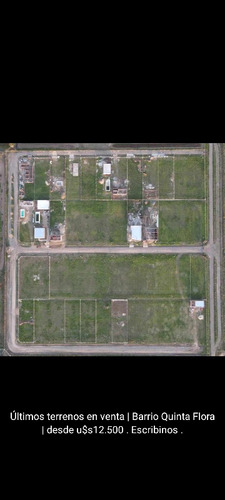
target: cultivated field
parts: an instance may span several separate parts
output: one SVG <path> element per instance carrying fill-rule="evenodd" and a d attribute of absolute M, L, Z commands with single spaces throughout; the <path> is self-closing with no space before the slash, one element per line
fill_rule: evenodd
<path fill-rule="evenodd" d="M 196 255 L 112 255 L 106 254 L 100 255 L 87 254 L 75 256 L 57 255 L 49 257 L 20 257 L 19 262 L 18 290 L 19 300 L 19 338 L 20 342 L 53 343 L 141 343 L 150 344 L 185 343 L 192 344 L 194 340 L 193 335 L 193 320 L 189 313 L 189 299 L 207 299 L 208 262 L 206 258 Z M 197 333 L 199 345 L 205 346 L 206 319 L 196 322 Z"/>

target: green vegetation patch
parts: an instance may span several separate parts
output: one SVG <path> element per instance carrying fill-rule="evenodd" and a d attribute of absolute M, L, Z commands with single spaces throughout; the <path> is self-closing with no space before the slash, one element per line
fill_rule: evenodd
<path fill-rule="evenodd" d="M 25 189 L 24 200 L 34 201 L 32 200 L 36 199 L 34 197 L 34 183 L 25 183 Z"/>
<path fill-rule="evenodd" d="M 19 341 L 22 342 L 33 342 L 33 327 L 34 323 L 33 306 L 33 300 L 24 300 L 19 303 Z"/>
<path fill-rule="evenodd" d="M 83 158 L 81 162 L 81 191 L 80 196 L 81 194 L 81 199 L 96 199 L 96 186 L 97 188 L 96 179 L 96 158 Z"/>
<path fill-rule="evenodd" d="M 80 201 L 68 202 L 67 200 L 66 209 L 66 240 L 69 245 L 110 245 L 116 244 L 118 245 L 127 243 L 127 220 L 126 201 Z"/>
<path fill-rule="evenodd" d="M 172 300 L 129 300 L 129 342 L 133 343 L 156 344 L 160 343 L 164 344 L 173 343 L 184 343 L 193 344 L 193 337 L 189 313 L 189 305 L 188 301 Z"/>
<path fill-rule="evenodd" d="M 49 185 L 45 184 L 47 183 L 49 182 L 50 170 L 51 165 L 49 160 L 37 159 L 35 159 L 35 200 L 48 200 L 50 197 L 50 190 Z"/>
<path fill-rule="evenodd" d="M 25 256 L 27 257 L 20 257 L 19 262 L 19 267 L 20 271 L 19 276 L 19 287 L 20 299 L 31 298 L 48 298 L 49 288 L 49 257 Z"/>
<path fill-rule="evenodd" d="M 162 199 L 167 199 L 173 198 L 174 192 L 174 179 L 173 158 L 171 157 L 167 158 L 159 158 L 158 161 L 159 186 L 159 198 Z"/>
<path fill-rule="evenodd" d="M 107 343 L 111 342 L 111 300 L 107 299 L 102 299 L 104 300 L 97 300 L 97 343 Z"/>
<path fill-rule="evenodd" d="M 169 202 L 165 201 L 159 201 L 159 243 L 164 244 L 188 244 L 201 243 L 206 239 L 205 228 L 205 211 L 206 209 L 204 201 L 173 201 Z"/>
<path fill-rule="evenodd" d="M 58 256 L 51 256 L 51 297 L 80 298 L 112 299 L 139 298 L 152 296 L 157 297 L 168 297 L 181 298 L 181 293 L 177 285 L 176 277 L 177 265 L 176 261 L 177 255 L 111 255 L 107 254 L 97 255 L 87 254 L 72 256 L 68 255 Z M 183 285 L 182 292 L 187 298 L 189 295 L 189 279 Z M 182 273 L 182 265 L 178 270 Z"/>
<path fill-rule="evenodd" d="M 81 303 L 81 338 L 82 342 L 95 342 L 95 325 L 96 309 L 96 305 L 94 300 L 82 300 Z"/>
<path fill-rule="evenodd" d="M 66 316 L 65 325 L 65 334 L 66 342 L 70 343 L 71 342 L 80 342 L 81 340 L 81 326 L 80 322 L 81 310 L 81 304 L 80 300 L 68 300 L 70 301 L 65 301 L 65 312 Z"/>
<path fill-rule="evenodd" d="M 64 224 L 65 215 L 64 204 L 62 201 L 51 201 L 50 206 L 50 228 L 53 229 L 56 224 Z"/>
<path fill-rule="evenodd" d="M 133 159 L 128 159 L 128 178 L 129 182 L 128 187 L 128 198 L 131 199 L 142 199 L 142 177 L 141 164 L 141 160 Z"/>
<path fill-rule="evenodd" d="M 194 199 L 197 198 L 201 199 L 205 198 L 205 190 L 204 167 L 204 157 L 198 156 L 175 156 L 175 198 L 190 198 Z"/>
<path fill-rule="evenodd" d="M 20 232 L 19 234 L 20 242 L 23 243 L 30 245 L 31 243 L 31 239 L 30 228 L 28 223 L 24 224 L 21 221 L 20 223 Z"/>
<path fill-rule="evenodd" d="M 52 300 L 35 301 L 35 338 L 37 343 L 64 343 L 64 301 L 56 300 L 52 301 Z"/>

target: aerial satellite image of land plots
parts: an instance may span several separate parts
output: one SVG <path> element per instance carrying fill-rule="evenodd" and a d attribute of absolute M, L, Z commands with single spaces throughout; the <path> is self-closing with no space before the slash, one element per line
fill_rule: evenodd
<path fill-rule="evenodd" d="M 13 144 L 0 144 L 0 214 L 1 218 L 0 251 L 0 343 L 1 355 L 23 356 L 42 355 L 106 355 L 223 356 L 225 351 L 225 333 L 223 327 L 224 299 L 224 144 Z"/>

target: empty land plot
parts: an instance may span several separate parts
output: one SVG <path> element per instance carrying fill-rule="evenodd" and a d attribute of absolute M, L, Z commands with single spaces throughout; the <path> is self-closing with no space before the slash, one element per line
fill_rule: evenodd
<path fill-rule="evenodd" d="M 110 255 L 106 254 L 98 255 L 51 255 L 51 288 L 50 293 L 51 299 L 43 300 L 35 300 L 35 318 L 33 318 L 32 298 L 37 299 L 37 290 L 33 287 L 37 282 L 33 283 L 34 263 L 33 257 L 26 257 L 26 267 L 20 264 L 20 273 L 26 276 L 26 283 L 32 283 L 28 300 L 22 300 L 20 322 L 35 319 L 35 342 L 40 343 L 121 343 L 191 343 L 193 339 L 192 328 L 193 319 L 188 316 L 189 299 L 206 299 L 207 293 L 208 259 L 202 256 L 192 255 Z M 19 326 L 19 336 L 21 341 L 28 342 L 32 341 L 33 325 Z M 205 321 L 197 321 L 197 333 L 199 341 L 203 346 L 205 340 Z M 35 270 L 42 276 L 46 270 L 46 257 L 34 258 L 40 262 Z"/>
<path fill-rule="evenodd" d="M 66 198 L 68 201 L 79 200 L 80 196 L 80 182 L 81 172 L 80 161 L 80 157 L 75 157 L 75 159 L 70 161 L 68 157 L 66 159 Z M 73 163 L 77 163 L 78 165 L 78 174 L 77 176 L 73 175 Z"/>
<path fill-rule="evenodd" d="M 55 225 L 60 224 L 64 224 L 65 213 L 63 201 L 51 201 L 50 208 L 50 228 L 53 229 Z"/>
<path fill-rule="evenodd" d="M 142 199 L 142 177 L 141 164 L 141 160 L 135 159 L 128 159 L 128 182 L 129 180 L 128 189 L 128 198 L 131 199 L 138 199 L 136 200 Z"/>
<path fill-rule="evenodd" d="M 21 299 L 36 298 L 47 298 L 49 290 L 49 257 L 44 257 L 31 256 L 27 257 L 20 257 L 19 262 L 20 271 L 19 282 L 19 293 Z"/>
<path fill-rule="evenodd" d="M 34 322 L 33 307 L 33 300 L 24 300 L 19 303 L 19 341 L 22 342 L 33 342 L 33 326 Z"/>
<path fill-rule="evenodd" d="M 96 199 L 96 185 L 97 187 L 96 180 L 96 158 L 82 158 L 81 163 L 81 191 L 80 193 L 81 199 Z"/>
<path fill-rule="evenodd" d="M 97 343 L 107 343 L 111 342 L 111 300 L 109 299 L 103 299 L 101 300 L 97 300 Z"/>
<path fill-rule="evenodd" d="M 24 200 L 34 201 L 35 198 L 34 183 L 25 183 L 25 189 Z"/>
<path fill-rule="evenodd" d="M 19 238 L 20 242 L 25 244 L 30 245 L 31 241 L 33 240 L 33 235 L 31 235 L 30 226 L 28 223 L 22 224 L 24 223 L 20 222 L 19 231 Z"/>
<path fill-rule="evenodd" d="M 192 344 L 194 340 L 193 335 L 193 329 L 192 320 L 189 314 L 189 302 L 181 300 L 169 300 L 165 301 L 161 300 L 129 300 L 129 343 L 135 343 L 156 344 L 160 343 L 165 344 L 184 344 Z M 201 342 L 204 343 L 205 337 L 205 321 L 198 321 L 198 334 L 201 338 Z"/>
<path fill-rule="evenodd" d="M 66 298 L 85 298 L 108 299 L 147 298 L 152 297 L 169 298 L 179 298 L 182 296 L 190 298 L 190 266 L 186 267 L 186 261 L 184 261 L 184 270 L 182 259 L 177 272 L 177 255 L 111 255 L 105 254 L 99 255 L 87 254 L 74 256 L 67 255 L 59 256 L 51 256 L 51 297 Z M 208 261 L 201 256 L 196 256 L 196 261 L 198 264 L 198 259 L 202 260 L 202 265 L 196 265 L 196 269 L 192 272 L 192 281 L 198 281 L 198 275 L 203 272 Z M 205 277 L 203 282 L 199 278 L 199 287 L 198 292 L 202 298 L 205 293 Z M 182 293 L 180 292 L 177 281 L 177 273 L 184 273 L 184 280 L 182 284 Z"/>
<path fill-rule="evenodd" d="M 127 244 L 127 210 L 125 201 L 67 201 L 66 206 L 66 240 L 68 245 L 123 245 Z"/>
<path fill-rule="evenodd" d="M 167 158 L 158 158 L 158 163 L 159 185 L 159 198 L 162 199 L 167 199 L 173 198 L 174 188 L 174 176 L 173 157 L 169 157 Z"/>
<path fill-rule="evenodd" d="M 34 190 L 35 196 L 35 200 L 49 200 L 50 196 L 50 190 L 49 185 L 45 182 L 49 183 L 50 169 L 50 163 L 49 159 L 37 159 L 36 157 L 35 162 L 35 177 L 34 184 L 35 188 Z"/>
<path fill-rule="evenodd" d="M 65 301 L 65 334 L 66 342 L 80 342 L 81 340 L 81 323 L 80 319 L 81 313 L 81 304 L 80 300 L 71 300 L 69 301 Z"/>
<path fill-rule="evenodd" d="M 205 199 L 205 190 L 204 167 L 204 157 L 200 156 L 175 156 L 175 197 L 178 198 L 189 199 L 187 198 L 198 199 Z"/>
<path fill-rule="evenodd" d="M 95 301 L 93 300 L 81 300 L 81 338 L 82 342 L 95 342 L 95 322 L 96 312 L 95 307 L 96 309 Z"/>
<path fill-rule="evenodd" d="M 206 239 L 205 215 L 206 207 L 204 201 L 159 201 L 159 238 L 158 242 L 162 244 L 179 244 L 181 243 L 186 244 L 203 243 Z"/>
<path fill-rule="evenodd" d="M 35 338 L 37 343 L 64 343 L 64 301 L 56 300 L 41 300 L 39 301 L 35 301 Z"/>

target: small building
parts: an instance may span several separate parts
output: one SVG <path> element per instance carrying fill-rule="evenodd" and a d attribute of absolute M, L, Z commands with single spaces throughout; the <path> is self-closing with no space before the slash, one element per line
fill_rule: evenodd
<path fill-rule="evenodd" d="M 142 226 L 140 225 L 134 225 L 136 226 L 131 226 L 131 236 L 132 240 L 137 241 L 142 241 Z"/>
<path fill-rule="evenodd" d="M 190 307 L 196 309 L 204 309 L 205 307 L 205 301 L 203 300 L 191 300 L 190 303 Z"/>
<path fill-rule="evenodd" d="M 20 217 L 23 218 L 25 217 L 25 211 L 26 210 L 22 209 L 20 211 Z"/>
<path fill-rule="evenodd" d="M 77 163 L 73 163 L 73 176 L 78 176 L 79 174 L 79 164 Z"/>
<path fill-rule="evenodd" d="M 40 210 L 49 210 L 50 206 L 50 201 L 48 200 L 38 200 L 37 203 L 37 209 Z"/>
<path fill-rule="evenodd" d="M 204 300 L 196 300 L 195 303 L 195 307 L 198 308 L 203 308 L 201 309 L 205 308 L 205 304 Z"/>
<path fill-rule="evenodd" d="M 104 163 L 103 166 L 103 175 L 111 175 L 111 163 Z"/>
<path fill-rule="evenodd" d="M 43 240 L 45 240 L 45 232 L 46 232 L 45 228 L 36 228 L 35 226 L 34 231 L 34 239 Z"/>

